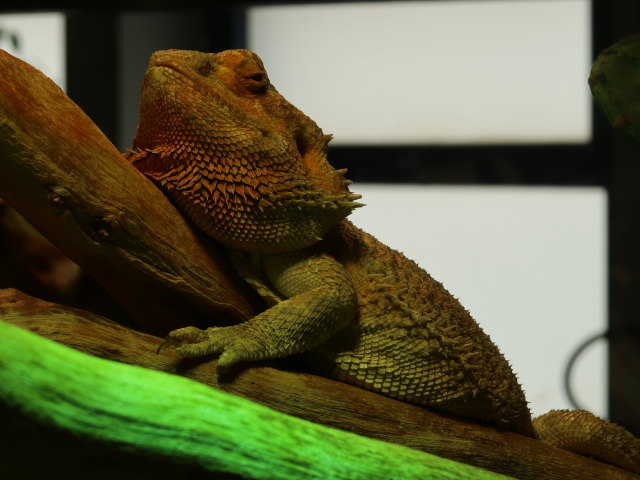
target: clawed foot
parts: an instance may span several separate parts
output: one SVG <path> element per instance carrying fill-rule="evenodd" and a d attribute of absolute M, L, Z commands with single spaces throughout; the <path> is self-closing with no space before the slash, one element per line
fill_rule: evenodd
<path fill-rule="evenodd" d="M 176 351 L 179 355 L 187 357 L 204 355 L 215 352 L 211 351 L 206 351 L 206 343 L 209 338 L 206 331 L 193 327 L 184 327 L 170 332 L 159 346 L 156 352 L 158 354 L 167 347 L 172 345 L 176 347 Z M 197 344 L 205 348 L 202 348 L 202 352 L 195 352 Z"/>
<path fill-rule="evenodd" d="M 243 337 L 239 326 L 232 326 L 228 327 L 214 327 L 204 330 L 194 327 L 186 327 L 171 331 L 157 349 L 157 354 L 169 346 L 175 346 L 177 354 L 183 357 L 197 357 L 212 354 L 221 354 L 217 366 L 219 373 L 223 373 L 232 365 L 240 361 L 253 359 L 256 353 L 247 348 L 247 339 Z"/>

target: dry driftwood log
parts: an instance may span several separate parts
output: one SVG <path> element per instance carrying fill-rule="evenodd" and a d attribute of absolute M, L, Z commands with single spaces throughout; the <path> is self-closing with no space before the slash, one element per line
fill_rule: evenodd
<path fill-rule="evenodd" d="M 31 298 L 14 290 L 2 290 L 0 294 L 0 315 L 6 321 L 82 351 L 93 355 L 188 377 L 221 390 L 252 400 L 284 413 L 365 436 L 399 444 L 522 479 L 628 479 L 637 477 L 614 467 L 545 445 L 521 435 L 442 415 L 336 381 L 301 372 L 285 371 L 271 366 L 253 365 L 235 369 L 228 378 L 220 380 L 215 372 L 216 359 L 182 360 L 170 351 L 155 354 L 160 338 L 132 330 L 98 316 Z"/>
<path fill-rule="evenodd" d="M 214 244 L 191 228 L 155 187 L 125 161 L 85 114 L 42 74 L 0 50 L 0 194 L 49 239 L 96 278 L 109 290 L 145 331 L 163 334 L 169 329 L 188 324 L 238 321 L 253 315 L 260 307 L 253 293 L 238 281 Z M 170 353 L 154 354 L 159 338 L 127 329 L 89 314 L 40 303 L 6 291 L 2 302 L 5 317 L 19 325 L 91 354 L 153 369 L 178 373 L 302 418 L 415 448 L 524 478 L 567 479 L 634 478 L 620 470 L 549 447 L 522 436 L 439 415 L 417 407 L 327 379 L 260 366 L 236 370 L 233 377 L 219 382 L 215 373 L 215 361 L 180 361 Z"/>

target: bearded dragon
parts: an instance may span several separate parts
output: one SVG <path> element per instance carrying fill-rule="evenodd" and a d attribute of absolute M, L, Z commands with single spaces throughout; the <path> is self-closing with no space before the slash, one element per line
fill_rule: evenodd
<path fill-rule="evenodd" d="M 144 78 L 140 104 L 140 119 L 129 161 L 154 181 L 195 225 L 225 247 L 239 273 L 256 289 L 270 308 L 239 325 L 202 329 L 187 327 L 170 332 L 162 346 L 173 344 L 178 354 L 186 357 L 219 354 L 219 372 L 239 362 L 256 361 L 305 353 L 314 372 L 398 399 L 484 422 L 585 453 L 640 473 L 640 442 L 623 429 L 582 411 L 554 411 L 532 422 L 524 393 L 504 356 L 466 310 L 444 287 L 416 264 L 345 220 L 353 209 L 361 206 L 342 170 L 335 170 L 327 160 L 329 137 L 313 121 L 281 96 L 270 82 L 260 57 L 247 50 L 232 50 L 213 54 L 169 49 L 153 54 Z"/>

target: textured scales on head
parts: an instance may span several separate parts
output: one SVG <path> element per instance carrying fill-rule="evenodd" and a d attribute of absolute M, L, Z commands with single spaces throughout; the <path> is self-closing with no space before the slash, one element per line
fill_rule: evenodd
<path fill-rule="evenodd" d="M 142 88 L 140 119 L 130 160 L 141 171 L 158 183 L 201 229 L 226 246 L 257 252 L 278 252 L 296 250 L 313 244 L 357 207 L 360 196 L 349 192 L 349 181 L 343 178 L 345 170 L 335 170 L 325 159 L 330 138 L 309 118 L 283 98 L 270 83 L 260 57 L 247 50 L 231 50 L 215 54 L 177 50 L 158 51 L 151 57 Z"/>

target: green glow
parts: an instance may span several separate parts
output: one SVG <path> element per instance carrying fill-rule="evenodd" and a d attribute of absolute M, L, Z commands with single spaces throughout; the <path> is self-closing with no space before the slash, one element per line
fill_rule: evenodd
<path fill-rule="evenodd" d="M 386 443 L 318 425 L 277 412 L 265 407 L 185 378 L 92 357 L 0 321 L 0 401 L 27 414 L 45 425 L 53 424 L 84 437 L 115 442 L 128 450 L 165 455 L 202 466 L 208 470 L 229 472 L 256 479 L 294 479 L 307 478 L 330 479 L 502 479 L 507 477 L 397 445 Z"/>

